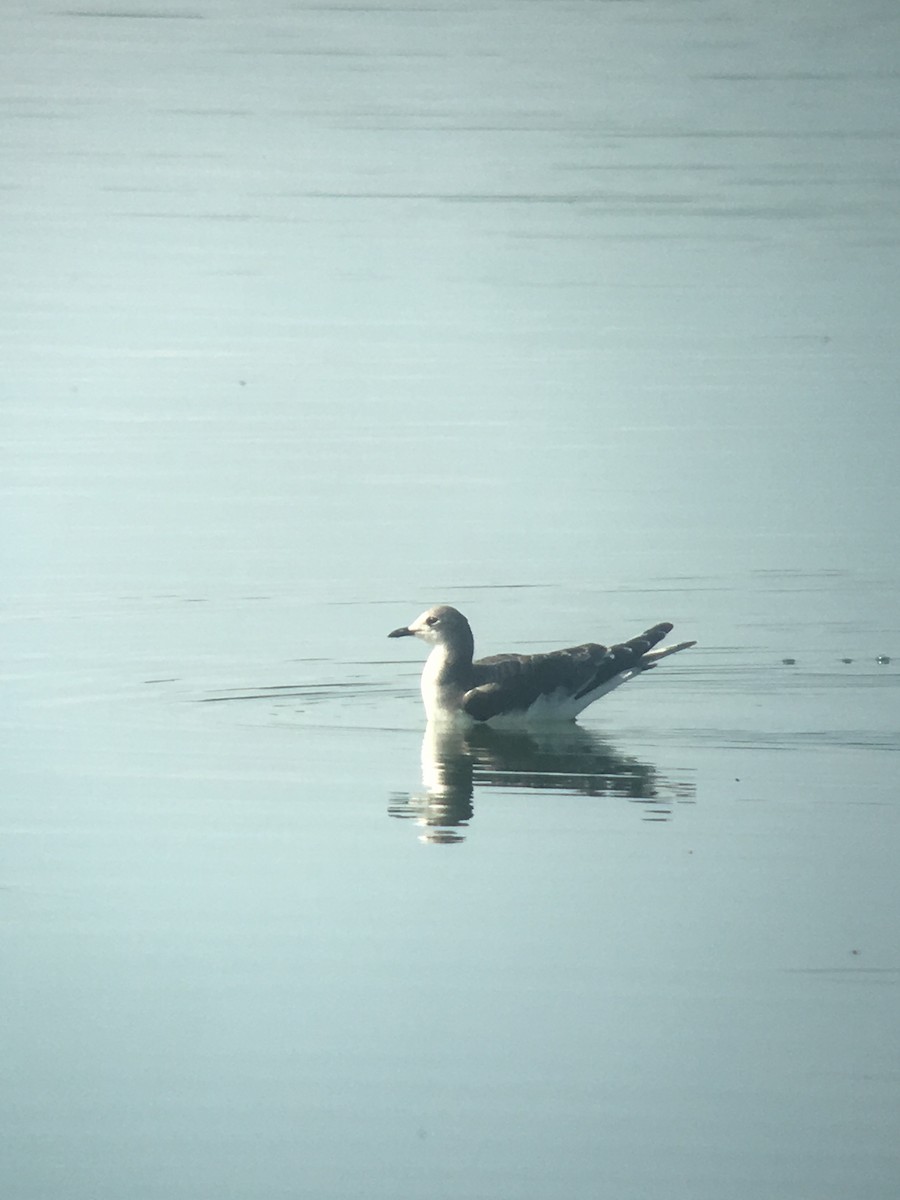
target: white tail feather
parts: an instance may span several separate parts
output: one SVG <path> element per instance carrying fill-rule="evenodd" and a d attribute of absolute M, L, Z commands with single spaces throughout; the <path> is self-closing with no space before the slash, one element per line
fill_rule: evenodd
<path fill-rule="evenodd" d="M 675 645 L 665 646 L 652 649 L 641 656 L 641 664 L 649 663 L 654 665 L 660 660 L 672 654 L 691 647 L 695 645 L 697 641 L 687 641 Z"/>

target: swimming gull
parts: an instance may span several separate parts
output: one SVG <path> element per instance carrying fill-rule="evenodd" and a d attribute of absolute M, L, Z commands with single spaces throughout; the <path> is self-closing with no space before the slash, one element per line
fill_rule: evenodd
<path fill-rule="evenodd" d="M 425 611 L 408 626 L 391 631 L 389 638 L 415 636 L 433 647 L 422 672 L 421 689 L 428 721 L 464 720 L 571 721 L 590 704 L 632 678 L 656 666 L 662 658 L 695 645 L 694 640 L 664 647 L 657 645 L 674 627 L 663 621 L 627 642 L 609 647 L 591 643 L 545 653 L 496 655 L 473 661 L 474 639 L 467 619 L 456 608 L 442 604 Z"/>

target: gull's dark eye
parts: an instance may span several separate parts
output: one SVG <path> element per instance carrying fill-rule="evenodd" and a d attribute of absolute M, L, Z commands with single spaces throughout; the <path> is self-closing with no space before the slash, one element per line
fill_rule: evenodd
<path fill-rule="evenodd" d="M 438 617 L 434 615 L 429 615 L 426 619 L 425 623 L 430 626 L 435 625 L 438 621 Z"/>

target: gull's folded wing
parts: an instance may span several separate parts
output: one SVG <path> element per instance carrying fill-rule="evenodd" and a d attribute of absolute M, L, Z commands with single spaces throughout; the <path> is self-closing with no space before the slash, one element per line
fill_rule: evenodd
<path fill-rule="evenodd" d="M 556 697 L 563 703 L 577 704 L 613 681 L 624 672 L 635 672 L 651 668 L 654 664 L 641 658 L 673 628 L 669 623 L 662 623 L 629 641 L 612 647 L 590 643 L 554 652 L 532 655 L 497 655 L 473 663 L 473 687 L 463 696 L 462 709 L 476 721 L 485 721 L 497 716 L 525 713 L 540 697 Z"/>

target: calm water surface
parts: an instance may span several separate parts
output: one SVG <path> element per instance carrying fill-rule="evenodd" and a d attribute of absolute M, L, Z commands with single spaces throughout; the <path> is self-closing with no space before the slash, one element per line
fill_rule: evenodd
<path fill-rule="evenodd" d="M 434 1200 L 892 1198 L 897 1194 L 900 625 L 898 438 L 898 14 L 883 4 L 584 3 L 139 5 L 6 6 L 0 20 L 0 150 L 3 513 L 2 865 L 4 1056 L 2 1192 L 12 1200 L 427 1197 Z M 569 730 L 426 737 L 418 691 L 422 647 L 388 642 L 386 633 L 438 600 L 464 609 L 482 654 L 624 638 L 663 618 L 700 645 L 597 705 Z"/>

